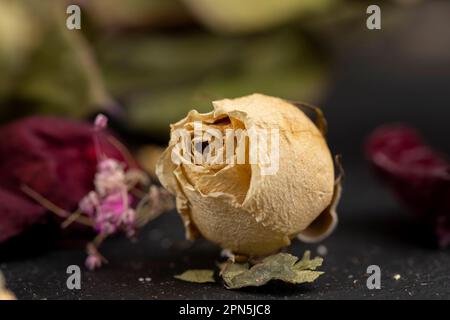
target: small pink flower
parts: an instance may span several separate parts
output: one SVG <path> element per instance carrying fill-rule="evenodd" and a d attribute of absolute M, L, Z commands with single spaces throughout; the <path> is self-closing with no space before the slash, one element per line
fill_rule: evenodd
<path fill-rule="evenodd" d="M 130 208 L 132 199 L 130 195 L 125 191 L 117 192 L 109 195 L 100 201 L 100 205 L 97 211 L 95 227 L 98 232 L 111 234 L 116 232 L 119 228 L 133 225 L 135 220 L 135 212 Z"/>
<path fill-rule="evenodd" d="M 89 243 L 87 246 L 87 252 L 88 256 L 86 259 L 85 264 L 87 268 L 91 271 L 101 267 L 104 263 L 107 263 L 107 260 L 99 253 L 97 249 L 93 243 Z"/>
<path fill-rule="evenodd" d="M 96 118 L 94 123 L 96 131 L 100 131 L 106 128 L 108 124 L 108 119 L 105 115 L 101 114 L 98 114 Z"/>
<path fill-rule="evenodd" d="M 106 159 L 99 162 L 98 169 L 94 182 L 96 190 L 101 197 L 105 196 L 111 193 L 113 193 L 126 188 L 126 177 L 124 169 L 122 165 L 118 161 L 111 159 Z"/>
<path fill-rule="evenodd" d="M 124 199 L 123 193 L 118 192 L 110 195 L 100 201 L 100 205 L 97 211 L 95 218 L 95 228 L 98 232 L 112 234 L 110 233 L 115 233 L 120 226 L 121 220 L 123 214 L 126 209 L 126 205 L 125 201 L 128 199 Z"/>
<path fill-rule="evenodd" d="M 101 200 L 98 215 L 101 215 L 113 218 L 117 218 L 119 219 L 126 210 L 129 204 L 128 201 L 128 195 L 121 192 L 117 192 L 112 194 L 111 194 Z"/>
<path fill-rule="evenodd" d="M 80 210 L 84 213 L 90 216 L 94 216 L 96 210 L 99 205 L 99 199 L 97 193 L 93 191 L 91 191 L 80 201 L 79 206 Z"/>
<path fill-rule="evenodd" d="M 96 255 L 89 255 L 86 259 L 85 264 L 88 269 L 92 271 L 93 270 L 100 268 L 102 265 L 102 258 Z"/>

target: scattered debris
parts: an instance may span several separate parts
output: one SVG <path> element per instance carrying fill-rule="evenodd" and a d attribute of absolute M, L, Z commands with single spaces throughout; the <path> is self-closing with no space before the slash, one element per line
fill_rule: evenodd
<path fill-rule="evenodd" d="M 317 254 L 321 256 L 326 256 L 328 254 L 328 250 L 326 246 L 324 245 L 319 245 L 317 248 Z"/>

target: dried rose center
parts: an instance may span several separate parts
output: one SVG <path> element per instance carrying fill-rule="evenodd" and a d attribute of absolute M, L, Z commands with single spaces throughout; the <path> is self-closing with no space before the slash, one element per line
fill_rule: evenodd
<path fill-rule="evenodd" d="M 189 129 L 193 143 L 193 150 L 202 154 L 212 150 L 215 152 L 223 152 L 222 157 L 223 161 L 220 163 L 182 164 L 183 170 L 188 181 L 201 192 L 204 194 L 219 193 L 225 193 L 234 196 L 238 203 L 242 203 L 246 196 L 250 185 L 251 175 L 251 167 L 248 161 L 248 141 L 244 141 L 244 144 L 239 145 L 238 139 L 234 135 L 233 152 L 234 160 L 232 164 L 225 161 L 226 157 L 226 147 L 219 149 L 213 148 L 215 137 L 203 136 L 201 140 L 194 141 L 195 137 L 193 126 L 188 124 Z M 239 130 L 245 130 L 245 126 L 241 121 L 225 117 L 217 120 L 212 123 L 202 123 L 202 133 L 209 129 L 219 130 L 223 137 L 226 137 L 226 129 Z M 237 161 L 237 147 L 245 147 L 245 159 L 241 162 Z M 194 153 L 190 156 L 194 157 Z"/>

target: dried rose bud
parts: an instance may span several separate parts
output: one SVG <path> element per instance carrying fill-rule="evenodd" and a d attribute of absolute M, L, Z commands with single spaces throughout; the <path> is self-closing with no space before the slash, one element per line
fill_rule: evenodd
<path fill-rule="evenodd" d="M 414 212 L 425 221 L 425 225 L 431 227 L 439 245 L 443 247 L 450 244 L 450 164 L 446 157 L 429 147 L 415 130 L 406 126 L 395 125 L 378 128 L 369 138 L 366 144 L 366 153 L 369 160 L 376 171 L 393 189 L 400 199 Z"/>
<path fill-rule="evenodd" d="M 270 254 L 290 244 L 291 239 L 297 236 L 304 241 L 320 240 L 331 232 L 336 223 L 335 204 L 336 200 L 333 160 L 323 135 L 314 124 L 299 108 L 281 99 L 258 94 L 232 99 L 213 101 L 214 110 L 204 115 L 192 110 L 185 118 L 171 126 L 171 138 L 168 146 L 157 164 L 156 172 L 163 186 L 176 195 L 177 208 L 184 222 L 188 239 L 193 239 L 200 235 L 234 253 L 255 256 Z M 267 137 L 257 135 L 257 140 L 250 140 L 251 132 L 267 132 Z M 238 129 L 249 135 L 243 138 L 233 135 L 238 133 Z M 222 142 L 234 141 L 232 146 Z M 252 150 L 252 144 L 258 148 Z"/>

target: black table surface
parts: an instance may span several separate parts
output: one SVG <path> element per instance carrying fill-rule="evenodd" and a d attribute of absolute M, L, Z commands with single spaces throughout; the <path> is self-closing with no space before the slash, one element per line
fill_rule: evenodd
<path fill-rule="evenodd" d="M 450 255 L 448 250 L 438 250 L 428 245 L 420 235 L 423 231 L 406 212 L 402 212 L 388 193 L 376 183 L 370 184 L 366 181 L 373 181 L 369 172 L 364 168 L 351 167 L 347 174 L 344 199 L 340 207 L 340 223 L 336 232 L 322 243 L 327 249 L 322 270 L 326 273 L 312 284 L 294 286 L 277 282 L 269 283 L 266 287 L 244 289 L 236 291 L 225 289 L 221 280 L 216 275 L 216 283 L 206 284 L 189 283 L 174 279 L 174 275 L 189 269 L 215 269 L 221 250 L 204 240 L 193 243 L 184 240 L 184 230 L 176 211 L 165 214 L 142 231 L 137 242 L 133 243 L 121 237 L 108 240 L 102 251 L 110 262 L 101 269 L 93 272 L 83 269 L 85 256 L 82 244 L 69 246 L 62 242 L 49 248 L 44 252 L 38 252 L 32 257 L 19 255 L 17 259 L 10 259 L 0 264 L 11 289 L 20 299 L 363 299 L 367 298 L 388 299 L 435 299 L 450 298 Z M 69 290 L 66 285 L 68 264 L 82 266 L 81 290 Z M 381 268 L 381 290 L 369 290 L 366 285 L 367 277 L 366 271 L 368 266 L 374 264 Z M 298 255 L 309 249 L 316 256 L 318 245 L 306 245 L 296 241 L 287 251 Z M 394 275 L 401 275 L 399 280 L 394 279 Z"/>
<path fill-rule="evenodd" d="M 450 113 L 450 45 L 442 33 L 450 28 L 450 19 L 439 8 L 437 13 L 421 10 L 421 19 L 414 19 L 414 28 L 402 28 L 378 33 L 366 31 L 361 35 L 368 43 L 341 54 L 335 71 L 334 82 L 324 106 L 330 125 L 330 143 L 334 151 L 343 153 L 346 172 L 343 199 L 339 207 L 340 222 L 336 231 L 322 243 L 327 249 L 322 270 L 326 273 L 312 284 L 294 286 L 276 282 L 263 287 L 234 291 L 225 289 L 219 277 L 213 284 L 193 284 L 174 279 L 174 275 L 191 268 L 215 269 L 221 250 L 206 241 L 188 242 L 184 239 L 184 230 L 176 212 L 166 213 L 141 231 L 138 242 L 133 243 L 122 237 L 108 239 L 102 251 L 110 262 L 98 271 L 90 272 L 83 268 L 85 256 L 83 244 L 66 241 L 52 242 L 53 236 L 43 236 L 41 230 L 18 240 L 19 244 L 8 245 L 6 257 L 0 259 L 0 267 L 6 278 L 9 288 L 21 299 L 372 299 L 450 299 L 450 251 L 435 249 L 427 240 L 422 226 L 414 221 L 409 213 L 401 207 L 385 187 L 373 177 L 364 160 L 361 150 L 364 138 L 373 128 L 382 123 L 402 121 L 419 128 L 431 143 L 449 154 L 448 121 Z M 82 290 L 68 290 L 66 268 L 73 264 L 82 266 Z M 369 290 L 366 285 L 368 265 L 374 265 L 381 267 L 381 290 Z M 295 241 L 287 251 L 300 256 L 306 250 L 311 250 L 314 256 L 319 245 L 308 245 Z M 440 47 L 437 51 L 430 46 L 433 36 Z M 35 248 L 31 254 L 27 249 L 31 247 Z M 426 42 L 427 47 L 419 47 Z"/>

